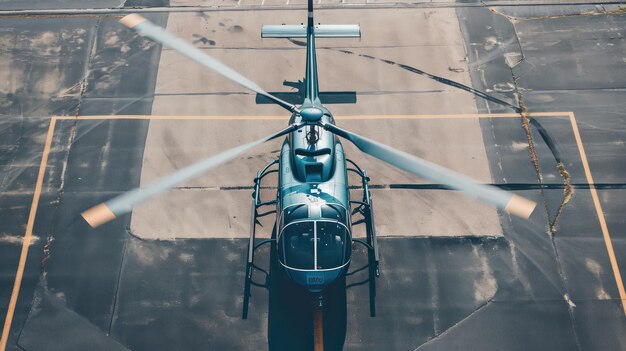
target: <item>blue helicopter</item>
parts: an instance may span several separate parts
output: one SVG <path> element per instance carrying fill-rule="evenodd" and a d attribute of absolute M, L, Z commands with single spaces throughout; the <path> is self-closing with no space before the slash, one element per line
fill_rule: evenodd
<path fill-rule="evenodd" d="M 310 291 L 320 301 L 324 289 L 347 274 L 351 259 L 352 242 L 363 244 L 368 249 L 370 276 L 370 296 L 375 293 L 374 279 L 379 275 L 379 260 L 372 201 L 368 187 L 369 178 L 357 164 L 345 157 L 340 137 L 352 142 L 358 149 L 391 165 L 420 177 L 431 180 L 522 218 L 528 218 L 537 205 L 532 201 L 489 185 L 480 184 L 465 176 L 422 159 L 338 127 L 331 113 L 321 102 L 318 84 L 315 41 L 316 37 L 360 37 L 359 25 L 314 25 L 312 0 L 308 0 L 308 19 L 306 25 L 275 25 L 263 27 L 262 36 L 270 38 L 306 38 L 306 67 L 304 98 L 299 107 L 269 93 L 231 68 L 137 14 L 132 14 L 120 19 L 121 23 L 195 61 L 250 90 L 265 97 L 291 113 L 288 127 L 266 137 L 222 152 L 171 174 L 147 187 L 133 190 L 84 211 L 82 215 L 91 226 L 95 227 L 132 211 L 133 207 L 147 200 L 206 172 L 265 142 L 285 136 L 279 157 L 257 173 L 254 183 L 251 224 L 245 282 L 243 318 L 247 317 L 247 308 L 253 271 L 255 249 L 271 241 L 276 248 L 280 265 L 291 280 Z M 272 239 L 256 242 L 255 234 L 259 211 L 262 206 L 276 206 L 276 228 Z M 278 189 L 275 200 L 262 203 L 259 194 L 264 177 L 271 173 L 278 173 Z M 366 229 L 366 240 L 352 238 L 352 215 L 361 213 Z M 360 177 L 363 196 L 357 200 L 350 199 L 348 172 L 353 172 Z"/>

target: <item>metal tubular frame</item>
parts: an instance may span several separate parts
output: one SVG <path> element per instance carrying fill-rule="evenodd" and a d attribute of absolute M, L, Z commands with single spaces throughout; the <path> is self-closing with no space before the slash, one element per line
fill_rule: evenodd
<path fill-rule="evenodd" d="M 368 266 L 369 276 L 367 281 L 369 282 L 370 308 L 370 317 L 375 317 L 376 280 L 380 276 L 379 263 L 379 255 L 374 216 L 373 203 L 369 189 L 369 178 L 364 170 L 359 167 L 356 163 L 349 159 L 345 160 L 355 168 L 347 168 L 347 170 L 360 176 L 362 182 L 363 194 L 362 201 L 350 200 L 350 204 L 356 206 L 351 210 L 352 215 L 359 213 L 363 216 L 363 220 L 358 220 L 351 223 L 353 225 L 365 224 L 366 228 L 366 241 L 358 239 L 353 239 L 354 242 L 364 245 L 368 251 Z"/>
<path fill-rule="evenodd" d="M 275 213 L 275 210 L 266 212 L 261 215 L 258 213 L 258 209 L 265 206 L 276 205 L 277 200 L 261 202 L 260 197 L 260 192 L 262 179 L 269 174 L 278 173 L 278 169 L 270 169 L 275 165 L 279 164 L 279 160 L 274 160 L 261 170 L 254 179 L 254 191 L 252 195 L 250 232 L 249 236 L 244 287 L 242 319 L 247 319 L 251 285 L 267 288 L 267 282 L 261 285 L 253 280 L 253 273 L 255 269 L 265 274 L 267 281 L 268 272 L 258 267 L 254 264 L 254 252 L 260 247 L 266 244 L 274 242 L 277 239 L 266 239 L 255 244 L 256 227 L 259 223 L 257 219 L 268 214 Z"/>
<path fill-rule="evenodd" d="M 354 200 L 350 201 L 351 209 L 351 216 L 359 212 L 364 218 L 356 221 L 351 221 L 351 226 L 365 224 L 366 228 L 366 241 L 358 239 L 352 239 L 352 241 L 363 245 L 367 248 L 368 254 L 368 264 L 367 266 L 369 274 L 368 278 L 365 282 L 369 282 L 370 310 L 370 315 L 375 318 L 376 278 L 380 276 L 378 246 L 374 218 L 373 203 L 369 189 L 369 179 L 365 171 L 350 159 L 345 160 L 355 168 L 348 167 L 347 170 L 360 176 L 363 190 L 363 195 L 361 201 Z M 275 213 L 275 210 L 259 214 L 258 209 L 265 206 L 276 205 L 277 200 L 261 202 L 260 197 L 261 184 L 264 177 L 269 174 L 278 172 L 278 170 L 271 168 L 280 162 L 278 160 L 274 160 L 261 170 L 254 179 L 254 189 L 251 207 L 251 218 L 244 287 L 242 319 L 247 319 L 251 285 L 267 288 L 267 284 L 260 284 L 253 281 L 253 274 L 255 269 L 265 274 L 267 279 L 268 274 L 267 271 L 258 267 L 254 263 L 254 252 L 260 247 L 266 244 L 276 242 L 275 238 L 263 240 L 255 244 L 256 226 L 259 225 L 258 218 L 268 214 Z"/>

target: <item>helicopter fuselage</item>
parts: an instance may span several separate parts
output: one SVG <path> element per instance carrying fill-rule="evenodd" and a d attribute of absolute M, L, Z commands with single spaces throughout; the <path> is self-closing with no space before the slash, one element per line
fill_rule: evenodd
<path fill-rule="evenodd" d="M 321 128 L 308 126 L 291 133 L 283 143 L 279 159 L 279 182 L 277 198 L 277 244 L 279 261 L 289 277 L 295 282 L 313 292 L 318 292 L 346 273 L 350 262 L 351 244 L 350 198 L 345 156 L 342 144 L 333 134 Z M 322 121 L 326 123 L 334 123 L 334 119 L 328 110 L 320 106 L 316 106 L 323 114 Z M 290 122 L 298 123 L 301 117 L 294 114 Z"/>

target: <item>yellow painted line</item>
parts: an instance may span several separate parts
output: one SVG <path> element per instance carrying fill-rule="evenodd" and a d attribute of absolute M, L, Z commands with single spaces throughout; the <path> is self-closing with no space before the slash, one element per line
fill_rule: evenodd
<path fill-rule="evenodd" d="M 510 118 L 521 117 L 521 114 L 513 113 L 503 113 L 501 114 L 456 114 L 434 115 L 356 115 L 334 116 L 336 120 L 366 120 L 389 119 L 407 119 L 411 120 L 418 119 L 468 119 L 491 118 Z M 548 112 L 542 113 L 528 113 L 529 116 L 555 117 L 560 116 L 566 117 L 570 112 Z"/>
<path fill-rule="evenodd" d="M 33 229 L 41 192 L 49 153 L 56 123 L 56 118 L 51 118 L 43 152 L 30 211 L 25 233 L 23 240 L 20 258 L 18 265 L 16 276 L 11 296 L 3 329 L 2 336 L 0 340 L 0 351 L 4 351 L 7 345 L 9 333 L 11 326 L 23 276 L 29 248 L 31 242 Z"/>
<path fill-rule="evenodd" d="M 290 116 L 286 114 L 279 116 L 226 116 L 222 115 L 210 116 L 182 116 L 170 115 L 162 116 L 142 115 L 105 115 L 83 116 L 55 116 L 54 118 L 61 120 L 100 120 L 104 119 L 113 120 L 227 120 L 278 120 L 287 121 Z M 366 120 L 389 119 L 453 119 L 501 118 L 512 118 L 519 117 L 522 115 L 515 113 L 504 113 L 500 114 L 457 114 L 435 115 L 343 115 L 334 116 L 336 120 Z M 567 117 L 570 112 L 536 112 L 528 114 L 530 116 L 554 117 L 559 116 Z"/>
<path fill-rule="evenodd" d="M 62 120 L 228 120 L 278 120 L 289 121 L 289 115 L 281 116 L 178 116 L 174 115 L 170 116 L 135 115 L 134 115 L 97 115 L 93 116 L 55 116 L 55 118 Z"/>
<path fill-rule="evenodd" d="M 324 351 L 323 332 L 323 313 L 321 307 L 315 307 L 314 312 L 314 351 Z"/>
<path fill-rule="evenodd" d="M 626 314 L 626 293 L 624 287 L 623 282 L 610 235 L 606 222 L 597 191 L 595 187 L 591 172 L 577 124 L 574 113 L 570 111 L 569 116 L 570 120 L 579 151 L 587 181 L 590 186 L 590 190 L 601 228 L 604 240 L 619 293 L 625 316 Z"/>
<path fill-rule="evenodd" d="M 532 112 L 527 114 L 528 116 L 545 117 L 554 117 L 563 116 L 565 117 L 574 112 Z"/>

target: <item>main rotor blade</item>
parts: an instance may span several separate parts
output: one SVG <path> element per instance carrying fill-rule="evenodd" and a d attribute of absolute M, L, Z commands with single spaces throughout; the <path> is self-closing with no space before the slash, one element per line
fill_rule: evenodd
<path fill-rule="evenodd" d="M 528 218 L 534 210 L 536 203 L 520 196 L 501 190 L 492 186 L 481 184 L 468 177 L 407 153 L 342 129 L 334 125 L 323 123 L 322 126 L 327 130 L 350 141 L 362 151 L 405 171 L 413 174 L 442 184 L 453 189 L 463 191 L 469 196 L 495 206 L 507 212 L 522 218 Z"/>
<path fill-rule="evenodd" d="M 179 53 L 191 59 L 250 90 L 267 97 L 282 107 L 291 112 L 297 111 L 297 107 L 287 102 L 268 93 L 255 83 L 228 66 L 213 58 L 207 55 L 191 44 L 183 40 L 168 32 L 164 29 L 154 24 L 139 14 L 131 14 L 122 18 L 119 22 L 124 25 L 155 41 L 173 49 Z"/>
<path fill-rule="evenodd" d="M 95 206 L 81 213 L 84 219 L 94 228 L 100 225 L 112 220 L 121 215 L 131 212 L 133 207 L 166 191 L 204 173 L 209 170 L 218 166 L 230 160 L 252 148 L 261 144 L 296 130 L 303 126 L 303 124 L 294 124 L 276 133 L 253 142 L 238 146 L 214 155 L 173 173 L 157 181 L 146 188 L 138 188 L 125 193 L 105 202 Z"/>

